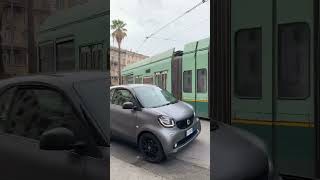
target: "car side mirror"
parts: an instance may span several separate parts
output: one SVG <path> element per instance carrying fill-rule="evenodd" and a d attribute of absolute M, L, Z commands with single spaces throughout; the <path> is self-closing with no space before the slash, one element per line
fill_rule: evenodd
<path fill-rule="evenodd" d="M 40 149 L 45 150 L 69 150 L 74 149 L 74 146 L 76 141 L 74 133 L 70 130 L 66 128 L 61 128 L 63 127 L 59 128 L 55 128 L 47 131 L 42 134 L 40 138 Z"/>
<path fill-rule="evenodd" d="M 123 105 L 123 109 L 134 109 L 135 107 L 133 103 L 131 102 L 125 102 Z"/>

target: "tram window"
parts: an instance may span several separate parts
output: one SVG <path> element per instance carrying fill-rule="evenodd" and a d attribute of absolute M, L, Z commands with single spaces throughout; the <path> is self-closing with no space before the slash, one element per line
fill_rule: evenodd
<path fill-rule="evenodd" d="M 48 43 L 50 44 L 40 45 L 39 48 L 39 72 L 53 72 L 54 70 L 54 51 L 54 47 L 53 43 Z"/>
<path fill-rule="evenodd" d="M 167 81 L 167 71 L 162 71 L 164 72 L 159 72 L 155 73 L 155 85 L 156 85 L 161 88 L 166 90 L 167 86 L 166 87 Z"/>
<path fill-rule="evenodd" d="M 255 28 L 249 29 L 241 30 L 236 33 L 235 46 L 235 72 L 234 77 L 235 89 L 235 93 L 238 97 L 245 98 L 261 98 L 262 94 L 262 43 L 261 28 Z"/>
<path fill-rule="evenodd" d="M 133 83 L 134 78 L 133 80 L 133 75 L 125 75 L 127 76 L 123 76 L 122 79 L 122 83 L 125 84 L 133 84 L 134 82 Z"/>
<path fill-rule="evenodd" d="M 128 75 L 127 78 L 127 84 L 133 84 L 134 82 L 133 75 Z"/>
<path fill-rule="evenodd" d="M 144 77 L 143 80 L 143 84 L 153 84 L 153 77 Z"/>
<path fill-rule="evenodd" d="M 198 69 L 197 72 L 197 92 L 200 93 L 206 93 L 207 91 L 207 69 L 203 68 L 204 69 Z"/>
<path fill-rule="evenodd" d="M 127 82 L 128 77 L 126 76 L 122 76 L 122 84 L 128 84 L 128 80 Z"/>
<path fill-rule="evenodd" d="M 305 98 L 309 96 L 310 86 L 309 66 L 310 56 L 310 29 L 307 23 L 294 23 L 292 24 L 285 24 L 279 25 L 279 50 L 278 73 L 278 92 L 279 98 L 297 99 L 301 99 Z"/>
<path fill-rule="evenodd" d="M 142 82 L 142 77 L 140 76 L 136 76 L 135 79 L 135 84 L 141 84 Z"/>
<path fill-rule="evenodd" d="M 72 40 L 70 41 L 68 41 L 57 44 L 57 56 L 56 65 L 57 71 L 73 71 L 75 68 L 75 54 L 74 41 Z"/>
<path fill-rule="evenodd" d="M 89 45 L 91 46 L 81 47 L 80 50 L 80 69 L 83 70 L 100 70 L 102 65 L 102 45 Z"/>
<path fill-rule="evenodd" d="M 160 86 L 161 84 L 161 76 L 160 72 L 156 72 L 158 73 L 155 73 L 155 84 L 156 86 Z"/>
<path fill-rule="evenodd" d="M 80 48 L 80 69 L 82 70 L 86 70 L 91 58 L 91 49 L 88 47 L 84 47 Z"/>
<path fill-rule="evenodd" d="M 98 70 L 102 68 L 102 62 L 103 54 L 103 50 L 102 45 L 94 45 L 93 47 L 93 51 L 92 49 L 93 53 L 92 68 L 96 70 Z"/>
<path fill-rule="evenodd" d="M 161 73 L 161 77 L 162 83 L 161 88 L 166 90 L 167 88 L 167 71 Z"/>
<path fill-rule="evenodd" d="M 190 70 L 186 71 L 184 71 L 183 74 L 183 91 L 187 93 L 192 93 L 192 71 Z"/>

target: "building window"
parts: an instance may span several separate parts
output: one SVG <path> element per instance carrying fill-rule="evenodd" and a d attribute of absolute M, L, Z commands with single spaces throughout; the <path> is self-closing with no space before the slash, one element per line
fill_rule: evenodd
<path fill-rule="evenodd" d="M 53 43 L 47 43 L 49 44 L 41 45 L 39 47 L 39 72 L 53 72 L 54 70 L 54 47 Z"/>
<path fill-rule="evenodd" d="M 261 98 L 262 94 L 262 35 L 261 28 L 255 28 L 253 29 L 249 29 L 241 30 L 236 33 L 235 46 L 235 72 L 234 76 L 235 88 L 235 93 L 238 97 L 245 98 Z"/>
<path fill-rule="evenodd" d="M 301 99 L 305 98 L 309 96 L 310 86 L 310 74 L 309 70 L 310 52 L 310 28 L 308 24 L 304 23 L 294 23 L 288 24 L 279 25 L 279 50 L 278 73 L 278 96 L 281 98 L 297 99 Z"/>
<path fill-rule="evenodd" d="M 75 54 L 74 41 L 72 40 L 70 41 L 68 41 L 60 43 L 57 44 L 57 52 L 56 67 L 57 71 L 74 71 L 75 69 Z"/>
<path fill-rule="evenodd" d="M 25 65 L 25 60 L 26 56 L 24 51 L 18 50 L 14 52 L 15 56 L 14 54 L 15 63 L 16 65 L 21 66 Z"/>
<path fill-rule="evenodd" d="M 197 72 L 197 92 L 200 93 L 206 93 L 207 91 L 207 69 L 203 68 L 204 69 L 198 69 Z"/>
<path fill-rule="evenodd" d="M 2 55 L 3 61 L 5 65 L 8 65 L 9 64 L 9 60 L 10 58 L 8 52 L 4 52 Z"/>
<path fill-rule="evenodd" d="M 187 93 L 192 93 L 192 70 L 187 70 L 189 71 L 184 71 L 183 74 L 183 91 Z"/>

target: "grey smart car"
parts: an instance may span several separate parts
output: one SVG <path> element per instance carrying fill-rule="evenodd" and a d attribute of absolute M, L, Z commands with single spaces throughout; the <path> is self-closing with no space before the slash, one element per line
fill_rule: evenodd
<path fill-rule="evenodd" d="M 131 142 L 137 144 L 145 159 L 152 162 L 159 162 L 164 159 L 169 155 L 177 152 L 182 148 L 194 140 L 198 136 L 201 131 L 201 126 L 199 118 L 195 116 L 195 113 L 192 106 L 184 102 L 178 100 L 167 91 L 152 85 L 133 84 L 133 85 L 114 86 L 110 88 L 110 115 L 111 129 L 112 137 L 116 136 Z"/>

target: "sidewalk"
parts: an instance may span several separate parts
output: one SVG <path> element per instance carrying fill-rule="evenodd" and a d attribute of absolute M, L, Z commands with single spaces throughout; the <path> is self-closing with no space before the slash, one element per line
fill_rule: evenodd
<path fill-rule="evenodd" d="M 137 167 L 133 165 L 127 163 L 112 156 L 110 156 L 110 179 L 113 180 L 168 180 L 160 176 L 152 174 L 152 173 L 142 168 Z"/>

